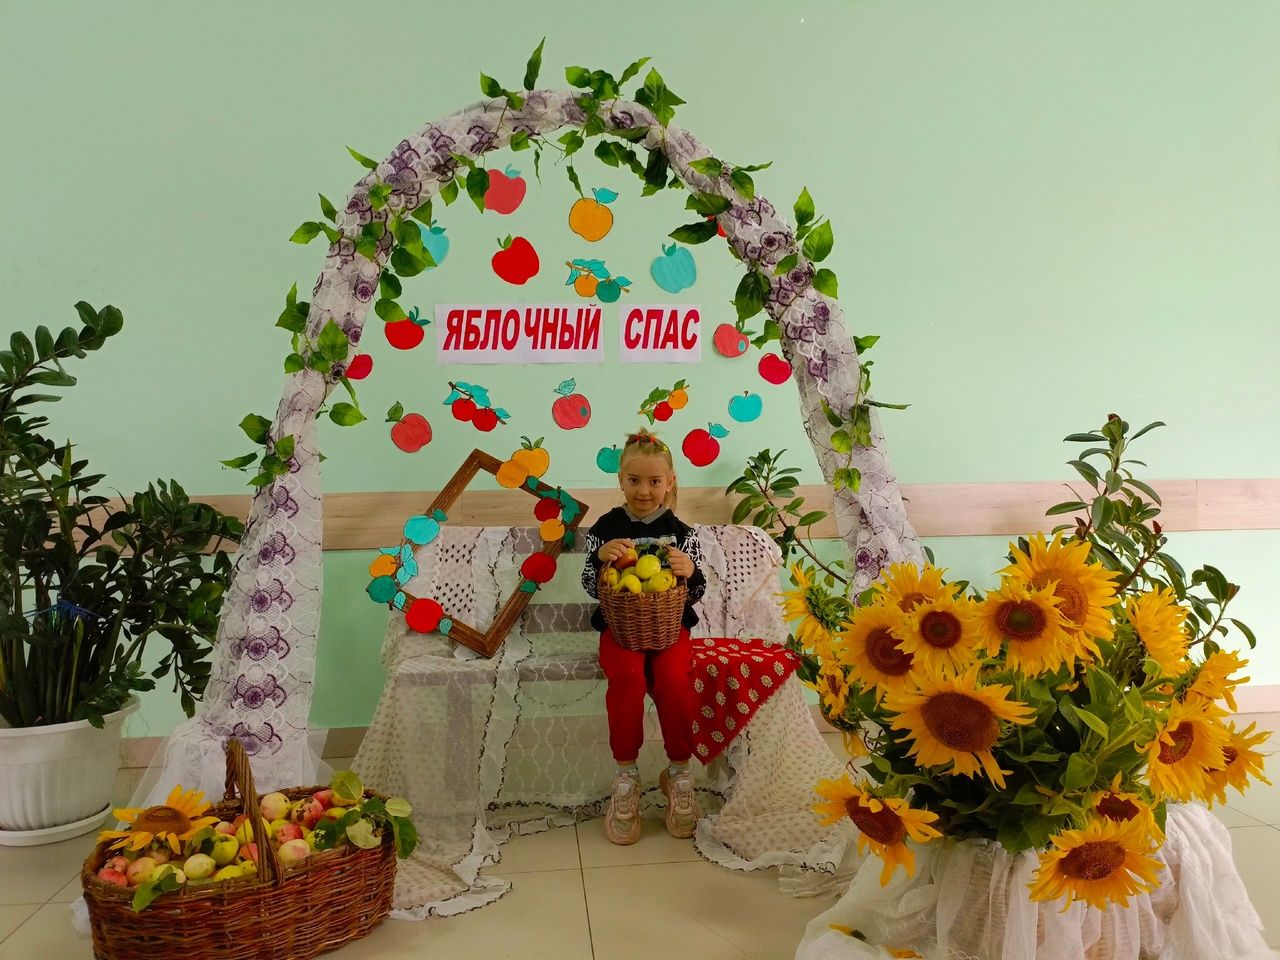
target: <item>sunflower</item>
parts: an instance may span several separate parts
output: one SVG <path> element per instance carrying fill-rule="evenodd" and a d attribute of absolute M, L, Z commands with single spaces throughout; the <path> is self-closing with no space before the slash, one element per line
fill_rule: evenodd
<path fill-rule="evenodd" d="M 963 675 L 951 678 L 935 677 L 923 678 L 918 691 L 891 694 L 886 701 L 886 709 L 899 715 L 892 720 L 892 727 L 907 732 L 907 739 L 915 741 L 909 752 L 921 766 L 936 767 L 951 763 L 948 774 L 971 776 L 982 770 L 998 788 L 1004 789 L 1004 775 L 991 752 L 1000 735 L 999 720 L 1026 725 L 1032 722 L 1034 710 L 1026 704 L 1008 700 L 1010 686 L 994 684 L 978 687 L 978 669 L 976 665 Z"/>
<path fill-rule="evenodd" d="M 1227 727 L 1202 706 L 1175 702 L 1170 707 L 1169 716 L 1150 743 L 1142 749 L 1148 754 L 1147 779 L 1155 796 L 1187 801 L 1194 796 L 1205 796 L 1209 788 L 1208 771 L 1225 769 L 1224 749 L 1231 735 Z"/>
<path fill-rule="evenodd" d="M 1131 597 L 1125 603 L 1126 616 L 1148 655 L 1159 664 L 1164 676 L 1177 677 L 1186 672 L 1190 665 L 1186 659 L 1188 640 L 1184 625 L 1188 610 L 1178 604 L 1173 590 L 1166 587 Z"/>
<path fill-rule="evenodd" d="M 1109 787 L 1093 797 L 1091 804 L 1094 816 L 1117 823 L 1137 822 L 1141 824 L 1145 832 L 1159 840 L 1163 840 L 1163 834 L 1156 822 L 1153 808 L 1136 793 L 1122 790 L 1122 774 L 1116 773 Z"/>
<path fill-rule="evenodd" d="M 782 592 L 779 596 L 783 597 L 783 617 L 789 622 L 799 622 L 794 631 L 796 638 L 806 647 L 818 651 L 828 649 L 832 641 L 832 634 L 822 615 L 822 602 L 824 597 L 820 588 L 815 585 L 800 563 L 791 566 L 792 579 L 796 586 L 794 590 Z"/>
<path fill-rule="evenodd" d="M 943 596 L 922 602 L 900 617 L 899 632 L 902 638 L 899 648 L 912 656 L 916 668 L 949 675 L 962 674 L 978 657 L 978 636 L 975 624 L 977 614 L 976 605 L 970 598 Z"/>
<path fill-rule="evenodd" d="M 1123 823 L 1098 818 L 1080 830 L 1065 830 L 1053 837 L 1053 847 L 1042 854 L 1037 874 L 1029 885 L 1031 899 L 1041 901 L 1065 898 L 1064 911 L 1075 901 L 1083 901 L 1103 910 L 1113 901 L 1127 908 L 1129 896 L 1154 889 L 1159 884 L 1158 875 L 1163 865 L 1150 854 L 1155 850 L 1152 838 L 1145 834 L 1141 826 L 1133 822 Z"/>
<path fill-rule="evenodd" d="M 837 719 L 844 715 L 850 690 L 848 679 L 843 665 L 824 658 L 813 686 L 819 692 L 823 711 L 826 716 Z"/>
<path fill-rule="evenodd" d="M 1237 712 L 1237 704 L 1234 697 L 1234 687 L 1249 681 L 1249 677 L 1231 677 L 1230 675 L 1247 666 L 1249 662 L 1232 651 L 1220 651 L 1209 655 L 1201 665 L 1194 680 L 1184 693 L 1184 699 L 1189 703 L 1202 703 L 1215 704 L 1220 700 L 1225 701 L 1231 712 Z"/>
<path fill-rule="evenodd" d="M 958 589 L 956 585 L 943 582 L 943 570 L 926 563 L 922 570 L 912 563 L 895 563 L 882 573 L 883 583 L 877 583 L 873 587 L 878 599 L 896 606 L 903 612 L 909 612 L 920 603 L 954 595 Z"/>
<path fill-rule="evenodd" d="M 895 606 L 880 602 L 858 609 L 851 623 L 842 631 L 838 654 L 851 668 L 853 677 L 861 683 L 874 688 L 881 693 L 902 689 L 912 684 L 913 656 L 902 649 L 900 633 L 901 611 Z"/>
<path fill-rule="evenodd" d="M 112 812 L 116 819 L 131 825 L 129 830 L 102 830 L 97 838 L 99 842 L 114 838 L 111 849 L 140 850 L 150 845 L 153 839 L 161 843 L 167 842 L 174 854 L 182 853 L 182 843 L 204 828 L 217 823 L 219 818 L 201 816 L 210 806 L 201 790 L 184 791 L 181 786 L 175 786 L 164 804 L 145 808 L 116 809 Z"/>
<path fill-rule="evenodd" d="M 1108 609 L 1116 600 L 1115 584 L 1118 574 L 1088 560 L 1093 545 L 1087 540 L 1065 542 L 1061 534 L 1055 535 L 1052 543 L 1047 543 L 1043 534 L 1036 534 L 1029 539 L 1029 553 L 1024 553 L 1015 544 L 1010 545 L 1014 563 L 1001 572 L 1025 581 L 1038 590 L 1051 585 L 1069 629 L 1090 658 L 1098 657 L 1098 649 L 1092 640 L 1111 640 L 1114 628 Z"/>
<path fill-rule="evenodd" d="M 847 774 L 836 780 L 821 780 L 815 789 L 825 800 L 815 804 L 813 809 L 820 815 L 822 824 L 828 826 L 847 816 L 858 830 L 859 854 L 863 853 L 868 845 L 884 864 L 880 879 L 882 886 L 887 885 L 898 865 L 903 865 L 909 877 L 915 870 L 914 853 L 905 845 L 908 838 L 920 844 L 939 837 L 941 833 L 929 824 L 937 820 L 937 815 L 930 811 L 912 808 L 905 799 L 893 797 L 880 797 L 863 787 L 854 784 Z"/>
<path fill-rule="evenodd" d="M 1229 784 L 1242 793 L 1249 787 L 1248 779 L 1252 777 L 1270 785 L 1263 772 L 1265 755 L 1253 749 L 1269 739 L 1270 733 L 1265 731 L 1254 734 L 1256 723 L 1251 723 L 1242 731 L 1238 731 L 1234 724 L 1228 723 L 1227 728 L 1229 735 L 1228 741 L 1223 750 L 1225 765 L 1223 769 L 1207 770 L 1208 787 L 1204 795 L 1210 806 L 1214 800 L 1226 803 L 1226 788 Z"/>
<path fill-rule="evenodd" d="M 1064 665 L 1071 665 L 1079 651 L 1066 629 L 1067 622 L 1059 610 L 1052 586 L 1035 589 L 1023 580 L 1006 578 L 999 589 L 990 592 L 978 606 L 977 630 L 990 655 L 998 656 L 1001 645 L 1007 641 L 1006 664 L 1030 677 L 1053 671 Z"/>

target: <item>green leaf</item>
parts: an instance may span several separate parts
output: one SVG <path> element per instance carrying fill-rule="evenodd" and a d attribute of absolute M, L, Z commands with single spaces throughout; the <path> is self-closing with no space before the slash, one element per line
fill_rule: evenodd
<path fill-rule="evenodd" d="M 225 466 L 232 469 L 243 469 L 257 460 L 258 453 L 251 453 L 245 455 L 227 460 L 219 461 Z"/>
<path fill-rule="evenodd" d="M 322 329 L 316 345 L 316 351 L 322 358 L 331 363 L 337 363 L 345 360 L 350 349 L 350 344 L 346 335 L 333 319 L 329 319 Z"/>
<path fill-rule="evenodd" d="M 802 249 L 807 260 L 815 263 L 823 261 L 829 255 L 834 243 L 833 232 L 829 221 L 825 221 L 818 225 L 805 237 Z"/>
<path fill-rule="evenodd" d="M 493 78 L 481 73 L 480 76 L 480 87 L 482 92 L 486 97 L 497 98 L 503 96 L 505 92 L 500 83 Z"/>
<path fill-rule="evenodd" d="M 523 83 L 524 90 L 534 90 L 542 63 L 542 57 L 545 40 L 545 36 L 531 55 L 527 63 Z"/>
<path fill-rule="evenodd" d="M 321 231 L 320 223 L 309 221 L 301 224 L 293 233 L 290 238 L 291 242 L 305 245 L 313 240 Z"/>
<path fill-rule="evenodd" d="M 439 193 L 446 206 L 451 205 L 457 197 L 459 190 L 456 180 L 451 180 L 442 186 Z"/>
<path fill-rule="evenodd" d="M 1064 438 L 1064 442 L 1105 442 L 1106 438 L 1100 434 L 1093 432 L 1087 433 L 1073 433 Z"/>
<path fill-rule="evenodd" d="M 567 176 L 575 190 L 580 196 L 584 196 L 582 186 L 578 175 L 572 163 L 565 166 Z"/>
<path fill-rule="evenodd" d="M 382 841 L 375 835 L 372 823 L 367 818 L 361 818 L 352 824 L 346 827 L 345 834 L 352 844 L 361 849 L 373 849 L 378 847 Z"/>
<path fill-rule="evenodd" d="M 1149 431 L 1156 428 L 1165 426 L 1166 424 L 1161 421 L 1156 421 L 1148 424 L 1129 437 L 1129 443 L 1131 443 Z"/>
<path fill-rule="evenodd" d="M 763 308 L 764 300 L 757 282 L 755 278 L 756 274 L 752 271 L 745 274 L 736 289 L 733 301 L 739 321 L 745 320 L 760 312 Z"/>
<path fill-rule="evenodd" d="M 386 422 L 390 422 L 394 423 L 399 421 L 404 415 L 404 408 L 402 403 L 397 401 L 388 409 L 386 417 Z"/>
<path fill-rule="evenodd" d="M 371 206 L 373 210 L 380 210 L 385 207 L 390 197 L 392 191 L 390 185 L 379 183 L 370 188 L 368 194 Z"/>
<path fill-rule="evenodd" d="M 723 173 L 724 162 L 713 156 L 693 160 L 689 164 L 689 168 L 702 175 L 712 178 L 719 178 Z"/>
<path fill-rule="evenodd" d="M 404 310 L 396 301 L 382 297 L 375 302 L 375 312 L 384 321 L 389 323 L 405 319 L 406 315 Z"/>
<path fill-rule="evenodd" d="M 295 448 L 296 438 L 292 435 L 287 435 L 278 439 L 274 444 L 274 454 L 282 460 L 286 461 L 293 457 Z"/>
<path fill-rule="evenodd" d="M 730 180 L 734 187 L 740 195 L 749 200 L 754 198 L 755 194 L 754 181 L 748 173 L 739 168 L 735 168 L 730 174 Z"/>
<path fill-rule="evenodd" d="M 590 87 L 591 81 L 591 72 L 584 67 L 576 66 L 572 66 L 565 69 L 565 76 L 568 83 L 572 86 L 582 88 Z"/>
<path fill-rule="evenodd" d="M 1075 512 L 1075 511 L 1087 509 L 1087 504 L 1081 501 L 1069 501 L 1056 504 L 1045 511 L 1047 516 L 1055 516 Z"/>
<path fill-rule="evenodd" d="M 801 527 L 807 527 L 819 522 L 827 516 L 826 512 L 822 511 L 811 511 L 801 516 L 797 522 L 796 526 Z"/>
<path fill-rule="evenodd" d="M 344 402 L 338 402 L 333 405 L 329 412 L 329 419 L 339 426 L 353 426 L 367 419 L 354 405 Z"/>
<path fill-rule="evenodd" d="M 838 297 L 838 286 L 836 274 L 832 271 L 826 268 L 821 268 L 816 273 L 813 280 L 813 286 L 818 292 L 834 299 Z"/>
<path fill-rule="evenodd" d="M 847 430 L 841 429 L 834 432 L 831 436 L 830 441 L 833 449 L 837 452 L 843 454 L 847 454 L 851 452 L 853 444 L 851 435 Z"/>
<path fill-rule="evenodd" d="M 1077 705 L 1074 710 L 1081 720 L 1095 732 L 1105 739 L 1109 734 L 1109 729 L 1108 725 L 1093 713 Z"/>
<path fill-rule="evenodd" d="M 1251 649 L 1256 647 L 1256 638 L 1253 631 L 1244 623 L 1234 618 L 1228 618 L 1233 625 L 1244 635 Z"/>
<path fill-rule="evenodd" d="M 381 296 L 388 299 L 396 299 L 402 294 L 403 289 L 399 279 L 395 274 L 388 272 L 384 272 L 380 277 L 379 284 Z"/>
<path fill-rule="evenodd" d="M 626 67 L 618 81 L 618 85 L 621 86 L 626 83 L 638 74 L 640 69 L 652 59 L 646 56 L 633 62 Z"/>
<path fill-rule="evenodd" d="M 802 226 L 812 221 L 815 215 L 815 209 L 813 201 L 806 187 L 802 191 L 794 205 L 794 213 L 796 220 L 797 226 Z"/>
<path fill-rule="evenodd" d="M 691 193 L 685 204 L 686 208 L 694 211 L 703 217 L 716 216 L 727 211 L 731 208 L 731 202 L 726 198 L 715 194 Z"/>
<path fill-rule="evenodd" d="M 392 268 L 399 276 L 407 278 L 418 275 L 433 265 L 427 256 L 419 256 L 402 246 L 397 246 L 392 252 L 390 263 Z"/>
<path fill-rule="evenodd" d="M 322 213 L 323 216 L 330 221 L 336 223 L 337 211 L 333 204 L 322 194 L 318 194 Z"/>
<path fill-rule="evenodd" d="M 37 327 L 35 334 L 35 342 L 38 359 L 45 360 L 54 354 L 55 350 L 55 342 L 51 333 L 47 327 L 41 325 Z"/>
<path fill-rule="evenodd" d="M 703 220 L 690 224 L 682 225 L 671 232 L 668 236 L 680 242 L 691 245 L 702 243 L 717 235 L 718 228 L 715 221 Z"/>
<path fill-rule="evenodd" d="M 343 770 L 334 773 L 330 781 L 330 787 L 333 791 L 335 799 L 343 806 L 348 806 L 357 802 L 363 798 L 363 785 L 359 777 L 353 771 Z"/>
<path fill-rule="evenodd" d="M 347 148 L 350 155 L 366 168 L 372 170 L 376 170 L 378 163 L 370 158 L 365 156 L 348 146 Z"/>
<path fill-rule="evenodd" d="M 370 236 L 361 236 L 355 243 L 357 253 L 372 262 L 376 261 L 378 246 L 378 241 Z"/>
<path fill-rule="evenodd" d="M 410 819 L 396 817 L 392 819 L 393 835 L 398 857 L 404 859 L 411 855 L 418 843 L 418 837 L 416 828 Z"/>
<path fill-rule="evenodd" d="M 529 149 L 531 145 L 529 133 L 523 130 L 519 130 L 514 133 L 509 141 L 509 145 L 512 150 L 516 152 Z"/>
<path fill-rule="evenodd" d="M 779 276 L 787 273 L 796 267 L 798 263 L 799 257 L 799 253 L 792 253 L 782 259 L 778 263 L 774 269 L 774 275 Z"/>
<path fill-rule="evenodd" d="M 564 155 L 567 157 L 578 151 L 584 144 L 584 140 L 581 134 L 577 130 L 572 130 L 567 132 L 559 138 L 558 142 L 564 146 Z"/>
<path fill-rule="evenodd" d="M 410 216 L 421 223 L 426 227 L 430 227 L 433 219 L 432 212 L 432 202 L 429 200 L 420 205 L 411 212 Z"/>
<path fill-rule="evenodd" d="M 297 353 L 291 353 L 285 358 L 284 365 L 284 373 L 291 374 L 304 370 L 306 366 L 304 359 Z"/>
<path fill-rule="evenodd" d="M 388 816 L 393 817 L 406 818 L 410 816 L 412 812 L 411 806 L 408 800 L 402 797 L 389 797 L 385 803 L 385 810 Z"/>
<path fill-rule="evenodd" d="M 244 417 L 240 424 L 241 428 L 252 442 L 263 446 L 266 442 L 271 423 L 264 417 L 254 414 L 249 414 Z"/>
<path fill-rule="evenodd" d="M 856 354 L 860 355 L 872 348 L 880 339 L 880 335 L 868 335 L 864 336 L 857 336 L 853 337 Z"/>
<path fill-rule="evenodd" d="M 1062 786 L 1066 790 L 1079 790 L 1091 784 L 1096 777 L 1097 773 L 1096 765 L 1094 760 L 1079 753 L 1074 753 L 1068 759 L 1066 769 L 1063 776 Z"/>
<path fill-rule="evenodd" d="M 1162 500 L 1156 491 L 1146 483 L 1135 478 L 1130 478 L 1125 481 L 1127 485 L 1135 487 L 1147 495 L 1155 504 L 1162 505 Z"/>
<path fill-rule="evenodd" d="M 488 171 L 481 167 L 475 167 L 468 172 L 466 179 L 466 188 L 469 196 L 482 213 L 485 209 L 485 195 L 488 189 L 489 182 Z"/>

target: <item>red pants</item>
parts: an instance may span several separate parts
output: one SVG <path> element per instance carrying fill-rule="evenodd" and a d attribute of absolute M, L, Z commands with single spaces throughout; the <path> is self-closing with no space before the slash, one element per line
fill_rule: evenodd
<path fill-rule="evenodd" d="M 692 755 L 692 717 L 693 703 L 691 675 L 693 666 L 692 647 L 688 630 L 683 629 L 676 643 L 661 651 L 632 651 L 617 645 L 607 627 L 600 639 L 599 660 L 607 681 L 606 704 L 612 753 L 620 764 L 637 760 L 643 742 L 644 700 L 647 691 L 655 703 L 668 759 L 676 763 L 685 763 Z"/>

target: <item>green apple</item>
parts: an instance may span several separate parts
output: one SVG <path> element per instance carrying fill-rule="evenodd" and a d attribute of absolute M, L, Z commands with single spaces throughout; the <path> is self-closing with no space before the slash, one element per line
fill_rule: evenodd
<path fill-rule="evenodd" d="M 236 857 L 240 846 L 238 842 L 233 836 L 219 835 L 216 839 L 209 855 L 218 866 L 224 867 L 230 864 Z"/>

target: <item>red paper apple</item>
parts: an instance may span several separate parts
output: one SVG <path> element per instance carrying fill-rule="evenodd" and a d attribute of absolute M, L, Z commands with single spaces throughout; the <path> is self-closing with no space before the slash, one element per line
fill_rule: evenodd
<path fill-rule="evenodd" d="M 540 521 L 544 521 L 560 517 L 560 504 L 553 498 L 547 497 L 539 499 L 534 508 L 534 517 Z"/>
<path fill-rule="evenodd" d="M 711 434 L 708 430 L 697 428 L 687 434 L 682 444 L 682 452 L 694 467 L 706 466 L 715 461 L 720 452 L 720 444 Z"/>
<path fill-rule="evenodd" d="M 495 428 L 499 421 L 497 414 L 492 408 L 481 408 L 476 410 L 472 418 L 472 422 L 475 427 L 482 432 L 490 432 Z"/>
<path fill-rule="evenodd" d="M 391 439 L 398 448 L 406 452 L 416 452 L 429 443 L 432 438 L 432 432 L 430 424 L 421 414 L 411 413 L 406 415 L 393 425 L 391 429 Z"/>
<path fill-rule="evenodd" d="M 443 610 L 440 604 L 432 598 L 419 598 L 414 600 L 405 613 L 406 624 L 413 630 L 420 633 L 427 633 L 436 629 L 443 617 Z"/>
<path fill-rule="evenodd" d="M 556 559 L 547 553 L 539 552 L 527 556 L 520 569 L 521 575 L 537 584 L 545 584 L 554 577 L 556 570 Z"/>
<path fill-rule="evenodd" d="M 749 340 L 746 335 L 731 323 L 722 323 L 717 328 L 713 336 L 713 344 L 718 353 L 729 358 L 736 358 L 745 354 L 749 346 Z"/>
<path fill-rule="evenodd" d="M 653 410 L 653 415 L 656 420 L 665 422 L 670 419 L 673 413 L 673 409 L 670 403 L 664 400 L 658 403 Z"/>
<path fill-rule="evenodd" d="M 528 185 L 520 175 L 519 171 L 508 165 L 504 171 L 488 170 L 489 185 L 484 197 L 485 209 L 504 215 L 514 212 L 524 199 Z"/>
<path fill-rule="evenodd" d="M 450 406 L 451 412 L 454 418 L 461 422 L 471 422 L 477 410 L 475 402 L 470 397 L 461 397 L 453 402 Z"/>
<path fill-rule="evenodd" d="M 491 263 L 495 274 L 505 281 L 514 285 L 522 285 L 538 273 L 540 266 L 538 255 L 529 241 L 522 237 L 508 237 L 498 242 L 501 248 L 492 258 Z"/>
<path fill-rule="evenodd" d="M 562 383 L 555 389 L 561 396 L 553 403 L 552 410 L 553 419 L 562 429 L 569 430 L 585 427 L 591 418 L 591 405 L 584 395 L 575 392 L 576 382 L 573 378 Z"/>
<path fill-rule="evenodd" d="M 348 364 L 346 368 L 345 375 L 350 380 L 363 380 L 370 374 L 373 368 L 373 360 L 370 355 L 362 354 L 357 354 Z"/>
<path fill-rule="evenodd" d="M 397 349 L 406 350 L 412 349 L 420 344 L 425 336 L 424 328 L 406 317 L 402 320 L 389 322 L 384 325 L 384 332 L 389 343 Z"/>
<path fill-rule="evenodd" d="M 779 355 L 770 353 L 763 356 L 758 365 L 758 372 L 763 379 L 772 384 L 777 385 L 786 382 L 792 375 L 791 366 Z"/>

